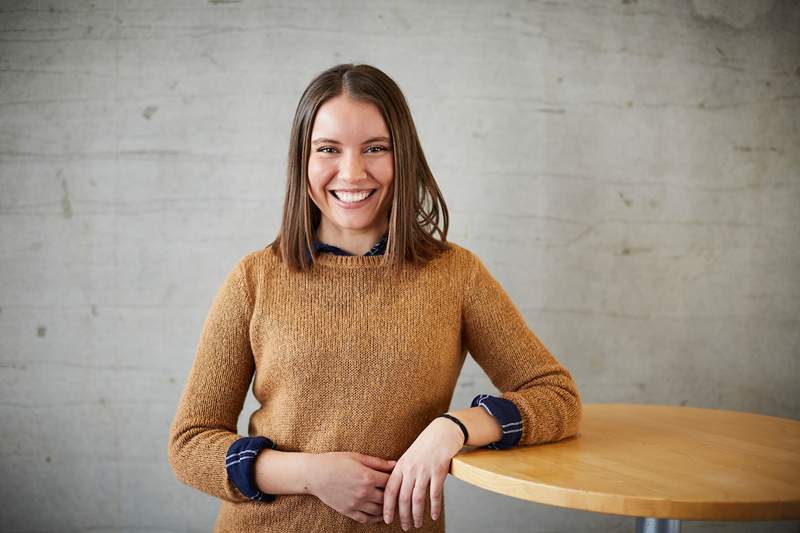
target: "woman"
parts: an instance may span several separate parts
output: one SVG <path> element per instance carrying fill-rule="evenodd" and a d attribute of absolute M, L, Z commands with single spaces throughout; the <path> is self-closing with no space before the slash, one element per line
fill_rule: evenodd
<path fill-rule="evenodd" d="M 213 300 L 169 436 L 169 461 L 180 481 L 223 500 L 214 526 L 217 532 L 295 532 L 406 531 L 413 526 L 427 532 L 444 532 L 443 484 L 452 458 L 464 445 L 503 448 L 558 440 L 577 434 L 582 405 L 573 379 L 532 332 L 515 306 L 475 253 L 446 240 L 448 219 L 445 202 L 424 157 L 409 109 L 399 88 L 385 73 L 371 66 L 344 64 L 317 75 L 301 97 L 292 127 L 283 218 L 278 237 L 263 249 L 247 254 L 232 268 Z M 501 391 L 501 396 L 477 395 L 470 408 L 447 412 L 467 350 Z M 262 406 L 250 416 L 248 437 L 237 435 L 237 420 L 253 375 L 253 393 Z"/>

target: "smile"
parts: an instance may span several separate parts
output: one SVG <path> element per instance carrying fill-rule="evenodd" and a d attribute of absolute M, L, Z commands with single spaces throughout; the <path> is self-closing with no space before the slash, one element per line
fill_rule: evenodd
<path fill-rule="evenodd" d="M 357 208 L 368 203 L 377 189 L 356 192 L 346 191 L 329 191 L 331 195 L 335 200 L 337 204 L 345 208 Z"/>

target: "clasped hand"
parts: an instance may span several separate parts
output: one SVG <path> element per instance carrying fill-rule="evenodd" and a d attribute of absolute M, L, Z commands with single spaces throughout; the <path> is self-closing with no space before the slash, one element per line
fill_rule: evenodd
<path fill-rule="evenodd" d="M 443 418 L 437 418 L 432 421 L 397 461 L 389 460 L 353 452 L 328 452 L 312 456 L 314 463 L 310 470 L 314 473 L 309 491 L 331 508 L 363 524 L 371 524 L 383 521 L 389 524 L 393 521 L 395 510 L 399 511 L 400 521 L 404 531 L 409 529 L 412 522 L 417 527 L 421 527 L 426 506 L 426 496 L 430 487 L 431 517 L 435 521 L 441 513 L 444 481 L 449 471 L 450 462 L 463 446 L 463 434 L 456 424 Z"/>
<path fill-rule="evenodd" d="M 459 427 L 451 421 L 441 418 L 436 418 L 423 431 L 395 464 L 384 490 L 383 507 L 384 522 L 389 525 L 394 519 L 395 509 L 397 509 L 403 531 L 409 530 L 413 518 L 414 527 L 418 528 L 422 526 L 428 492 L 430 496 L 430 507 L 432 520 L 437 520 L 441 512 L 444 482 L 449 471 L 451 459 L 460 451 L 464 443 L 464 437 Z"/>

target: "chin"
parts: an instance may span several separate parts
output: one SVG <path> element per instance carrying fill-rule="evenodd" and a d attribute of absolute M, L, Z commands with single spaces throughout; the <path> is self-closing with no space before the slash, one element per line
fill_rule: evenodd
<path fill-rule="evenodd" d="M 365 230 L 376 224 L 372 223 L 366 223 L 360 224 L 356 223 L 339 221 L 335 221 L 336 225 L 342 229 L 351 230 Z"/>

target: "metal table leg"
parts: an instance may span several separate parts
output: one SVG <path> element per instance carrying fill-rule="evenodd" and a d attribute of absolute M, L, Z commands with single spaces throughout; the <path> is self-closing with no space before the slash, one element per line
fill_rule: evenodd
<path fill-rule="evenodd" d="M 674 519 L 640 518 L 636 518 L 635 529 L 635 533 L 680 533 L 681 527 L 681 521 Z"/>

